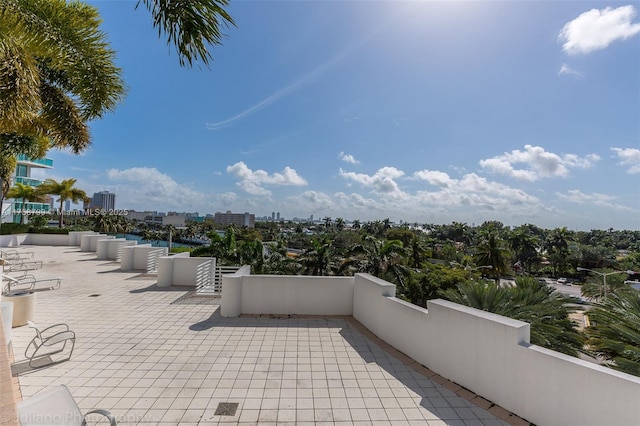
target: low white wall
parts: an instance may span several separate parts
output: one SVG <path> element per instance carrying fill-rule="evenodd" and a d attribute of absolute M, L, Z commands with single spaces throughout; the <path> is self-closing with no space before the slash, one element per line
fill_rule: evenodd
<path fill-rule="evenodd" d="M 139 244 L 134 246 L 122 247 L 121 268 L 123 271 L 136 270 L 147 270 L 149 259 L 149 253 L 158 251 L 162 252 L 161 256 L 167 256 L 169 250 L 165 247 L 153 247 L 149 244 Z"/>
<path fill-rule="evenodd" d="M 80 246 L 81 240 L 81 236 L 84 235 L 88 235 L 95 234 L 95 232 L 93 231 L 70 231 L 69 234 L 69 245 L 72 246 Z"/>
<path fill-rule="evenodd" d="M 157 283 L 158 287 L 183 286 L 196 287 L 199 282 L 202 278 L 200 275 L 202 273 L 201 269 L 202 265 L 211 262 L 212 272 L 215 268 L 217 259 L 208 257 L 189 257 L 189 252 L 184 252 L 169 256 L 160 257 L 158 263 Z"/>
<path fill-rule="evenodd" d="M 108 236 L 105 234 L 101 234 L 93 233 L 91 234 L 85 234 L 80 236 L 80 251 L 85 252 L 96 251 L 95 245 L 93 243 L 96 238 L 103 238 Z"/>
<path fill-rule="evenodd" d="M 376 335 L 394 347 L 430 369 L 535 424 L 544 425 L 640 425 L 640 378 L 626 374 L 529 344 L 529 324 L 442 300 L 429 300 L 427 310 L 394 298 L 388 283 L 366 274 L 357 274 L 355 278 L 353 316 Z"/>
<path fill-rule="evenodd" d="M 11 234 L 9 235 L 0 235 L 0 247 L 19 247 L 23 243 L 26 238 L 27 234 Z"/>
<path fill-rule="evenodd" d="M 225 299 L 228 295 L 228 304 L 240 294 L 239 314 L 277 314 L 336 315 L 351 315 L 353 308 L 353 277 L 284 276 L 274 275 L 242 275 L 237 273 L 230 275 L 225 275 L 222 279 L 222 307 Z M 238 310 L 236 301 L 235 306 L 230 306 L 228 310 L 221 311 L 221 315 L 232 314 Z"/>
<path fill-rule="evenodd" d="M 203 264 L 212 262 L 211 269 L 212 267 L 210 279 L 213 279 L 213 271 L 215 270 L 216 260 L 215 258 L 207 257 L 179 257 L 174 258 L 173 273 L 173 278 L 172 285 L 177 286 L 183 286 L 196 287 L 200 278 L 201 271 L 198 268 Z"/>
<path fill-rule="evenodd" d="M 222 276 L 222 281 L 221 302 L 220 306 L 221 312 L 221 316 L 226 317 L 239 317 L 242 313 L 242 281 L 244 276 L 250 275 L 250 265 L 244 265 L 239 270 L 232 274 L 226 274 Z"/>
<path fill-rule="evenodd" d="M 112 238 L 110 239 L 101 239 L 96 242 L 96 258 L 102 260 L 113 259 L 109 257 L 109 251 L 110 253 L 109 247 L 114 244 L 116 245 L 122 242 L 127 241 L 123 238 Z"/>
<path fill-rule="evenodd" d="M 26 237 L 22 244 L 36 245 L 55 246 L 69 246 L 69 238 L 68 234 L 48 234 L 28 233 Z"/>

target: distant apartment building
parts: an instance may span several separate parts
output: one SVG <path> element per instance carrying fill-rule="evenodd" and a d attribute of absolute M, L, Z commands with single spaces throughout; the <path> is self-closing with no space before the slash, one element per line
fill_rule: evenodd
<path fill-rule="evenodd" d="M 156 211 L 143 211 L 127 210 L 126 218 L 129 220 L 134 220 L 139 223 L 145 223 L 149 225 L 163 225 L 163 219 L 166 215 L 164 213 L 160 213 Z"/>
<path fill-rule="evenodd" d="M 17 165 L 13 179 L 13 185 L 19 183 L 34 187 L 41 185 L 44 181 L 30 177 L 32 169 L 42 168 L 49 169 L 53 168 L 53 161 L 47 158 L 33 159 L 21 154 L 16 157 L 17 161 Z M 22 209 L 31 211 L 48 212 L 51 210 L 51 197 L 48 197 L 44 202 L 32 202 L 20 200 L 4 200 L 8 204 L 3 204 L 0 208 L 2 222 L 20 222 L 20 214 L 14 214 Z M 28 217 L 24 219 L 27 221 Z"/>
<path fill-rule="evenodd" d="M 102 191 L 100 192 L 94 193 L 93 197 L 91 197 L 90 208 L 94 209 L 113 210 L 115 209 L 115 200 L 116 194 L 108 191 Z"/>
<path fill-rule="evenodd" d="M 255 228 L 255 215 L 247 212 L 243 213 L 232 213 L 230 210 L 225 213 L 216 212 L 214 218 L 214 223 L 217 224 L 227 226 L 232 224 L 241 227 Z"/>

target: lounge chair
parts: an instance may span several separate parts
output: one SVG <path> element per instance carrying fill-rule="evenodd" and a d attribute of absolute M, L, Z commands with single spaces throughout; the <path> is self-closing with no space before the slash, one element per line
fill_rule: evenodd
<path fill-rule="evenodd" d="M 51 278 L 37 279 L 34 275 L 26 273 L 26 270 L 23 275 L 14 277 L 3 274 L 3 279 L 7 279 L 9 281 L 3 288 L 3 292 L 6 294 L 12 291 L 19 290 L 23 291 L 33 290 L 38 283 L 46 283 L 49 290 L 59 289 L 61 285 L 61 278 Z"/>
<path fill-rule="evenodd" d="M 27 321 L 29 327 L 35 329 L 36 335 L 28 345 L 25 351 L 25 356 L 29 361 L 30 368 L 37 368 L 41 366 L 35 365 L 35 361 L 49 356 L 50 360 L 46 365 L 62 362 L 70 359 L 75 345 L 75 333 L 69 329 L 68 325 L 63 323 L 50 326 L 40 330 L 37 325 L 30 321 Z M 68 344 L 72 345 L 68 357 L 55 361 L 50 356 L 64 351 Z"/>
<path fill-rule="evenodd" d="M 31 259 L 35 256 L 33 251 L 20 251 L 12 249 L 7 249 L 0 251 L 0 257 L 6 260 L 14 260 Z"/>
<path fill-rule="evenodd" d="M 19 420 L 21 426 L 40 426 L 45 425 L 52 426 L 56 425 L 79 426 L 87 425 L 85 417 L 90 414 L 98 414 L 107 418 L 112 426 L 116 425 L 116 419 L 109 411 L 98 409 L 90 411 L 83 415 L 73 397 L 68 389 L 65 385 L 59 385 L 40 392 L 31 397 L 17 403 L 17 407 Z"/>
<path fill-rule="evenodd" d="M 3 270 L 8 272 L 15 271 L 24 271 L 37 269 L 42 268 L 43 264 L 42 261 L 29 260 L 20 258 L 11 259 L 3 258 L 2 259 L 4 266 Z"/>

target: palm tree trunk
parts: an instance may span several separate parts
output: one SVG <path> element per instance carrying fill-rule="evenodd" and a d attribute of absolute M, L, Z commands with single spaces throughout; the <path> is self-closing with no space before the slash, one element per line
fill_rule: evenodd
<path fill-rule="evenodd" d="M 63 201 L 64 201 L 62 197 L 60 199 L 60 203 L 59 216 L 60 214 L 59 223 L 59 228 L 62 228 L 63 226 Z"/>

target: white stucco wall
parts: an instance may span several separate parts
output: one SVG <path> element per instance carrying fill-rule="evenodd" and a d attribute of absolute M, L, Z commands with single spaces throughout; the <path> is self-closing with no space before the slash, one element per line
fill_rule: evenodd
<path fill-rule="evenodd" d="M 388 292 L 388 283 L 364 274 L 357 274 L 355 282 L 354 317 L 379 337 L 394 347 L 430 369 L 514 413 L 538 425 L 640 425 L 640 378 L 529 344 L 529 324 L 442 300 L 429 301 L 427 310 L 383 294 Z"/>
<path fill-rule="evenodd" d="M 68 234 L 43 234 L 31 233 L 26 235 L 26 237 L 22 244 L 35 245 L 58 246 L 69 246 L 69 238 Z"/>
<path fill-rule="evenodd" d="M 81 236 L 84 235 L 88 235 L 95 234 L 95 232 L 93 231 L 70 231 L 68 235 L 69 235 L 69 245 L 72 246 L 80 246 L 81 240 Z"/>
<path fill-rule="evenodd" d="M 240 314 L 282 314 L 331 315 L 351 315 L 353 308 L 353 277 L 280 276 L 276 275 L 241 275 L 236 273 L 229 276 L 223 276 L 222 306 L 226 295 L 230 299 L 232 294 L 236 297 L 240 292 Z M 220 314 L 230 313 L 238 309 L 231 309 Z"/>
<path fill-rule="evenodd" d="M 87 252 L 96 251 L 96 244 L 97 239 L 106 239 L 107 235 L 105 234 L 91 233 L 93 234 L 84 234 L 80 236 L 80 250 L 83 252 Z"/>
<path fill-rule="evenodd" d="M 146 270 L 147 268 L 149 256 L 150 252 L 154 252 L 158 251 L 162 252 L 161 256 L 167 256 L 169 250 L 165 247 L 153 247 L 149 244 L 140 244 L 122 248 L 121 267 L 122 271 L 135 270 Z"/>
<path fill-rule="evenodd" d="M 14 247 L 12 248 L 19 247 L 23 243 L 26 238 L 26 234 L 11 234 L 9 235 L 0 235 L 0 247 Z"/>
<path fill-rule="evenodd" d="M 158 271 L 157 275 L 158 279 L 157 284 L 159 287 L 180 286 L 196 287 L 198 283 L 201 264 L 212 262 L 211 267 L 215 270 L 216 259 L 208 257 L 190 257 L 188 252 L 168 256 L 159 257 Z"/>

